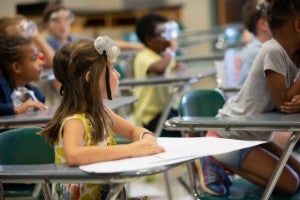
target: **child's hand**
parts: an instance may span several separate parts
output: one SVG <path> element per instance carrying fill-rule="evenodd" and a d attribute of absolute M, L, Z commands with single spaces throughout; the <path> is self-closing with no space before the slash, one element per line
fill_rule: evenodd
<path fill-rule="evenodd" d="M 300 112 L 300 95 L 295 95 L 290 102 L 285 102 L 284 105 L 281 106 L 281 111 L 287 113 L 293 113 Z"/>
<path fill-rule="evenodd" d="M 172 51 L 176 52 L 177 48 L 178 48 L 178 44 L 177 44 L 176 40 L 170 40 L 169 42 L 169 46 L 168 49 L 169 47 Z"/>
<path fill-rule="evenodd" d="M 40 110 L 44 110 L 47 109 L 46 105 L 38 101 L 35 101 L 31 99 L 27 100 L 26 102 L 19 106 L 15 107 L 15 113 L 18 114 L 26 112 L 29 108 L 36 108 Z"/>
<path fill-rule="evenodd" d="M 178 62 L 174 65 L 176 66 L 172 69 L 179 73 L 185 71 L 187 67 L 183 62 Z"/>
<path fill-rule="evenodd" d="M 145 156 L 148 155 L 156 154 L 164 152 L 165 150 L 163 147 L 159 146 L 155 139 L 151 138 L 144 138 L 140 140 L 129 144 L 131 155 L 131 157 Z"/>

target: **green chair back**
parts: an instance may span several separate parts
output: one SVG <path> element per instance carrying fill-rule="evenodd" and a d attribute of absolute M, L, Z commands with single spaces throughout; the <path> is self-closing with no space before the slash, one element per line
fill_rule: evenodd
<path fill-rule="evenodd" d="M 43 137 L 36 133 L 43 129 L 39 127 L 30 127 L 24 128 L 13 129 L 0 133 L 0 164 L 2 165 L 19 164 L 17 165 L 24 164 L 43 164 L 54 163 L 54 151 L 53 147 L 48 144 Z"/>
<path fill-rule="evenodd" d="M 36 133 L 43 129 L 39 127 L 31 127 L 27 128 L 21 128 L 8 130 L 0 133 L 0 165 L 14 165 L 37 164 L 43 164 L 54 163 L 54 148 L 48 144 L 42 136 Z M 37 199 L 41 196 L 39 184 L 3 184 L 4 193 L 4 197 L 8 197 L 12 199 L 26 198 Z"/>
<path fill-rule="evenodd" d="M 211 89 L 196 89 L 198 90 L 193 90 L 189 91 L 183 95 L 179 103 L 179 115 L 182 116 L 205 116 L 207 117 L 214 116 L 218 113 L 218 109 L 222 108 L 225 102 L 225 99 L 223 95 L 219 92 L 215 90 Z"/>

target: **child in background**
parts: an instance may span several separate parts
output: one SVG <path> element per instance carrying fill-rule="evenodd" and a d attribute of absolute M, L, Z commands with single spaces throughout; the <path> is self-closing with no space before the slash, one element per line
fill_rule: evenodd
<path fill-rule="evenodd" d="M 46 38 L 46 40 L 51 47 L 52 47 L 55 52 L 59 50 L 62 46 L 74 40 L 79 38 L 79 36 L 74 34 L 70 34 L 71 28 L 71 26 L 75 18 L 75 16 L 72 11 L 68 9 L 59 1 L 58 2 L 50 3 L 46 6 L 43 12 L 42 17 L 42 23 L 45 29 L 47 30 L 48 34 Z"/>
<path fill-rule="evenodd" d="M 52 66 L 52 61 L 54 54 L 54 52 L 44 39 L 37 28 L 36 24 L 32 21 L 28 20 L 24 16 L 20 15 L 15 15 L 17 16 L 8 16 L 0 18 L 0 34 L 3 35 L 19 35 L 25 38 L 30 38 L 38 50 L 42 52 L 45 57 L 44 67 L 49 68 L 53 67 Z"/>
<path fill-rule="evenodd" d="M 0 33 L 7 35 L 13 35 L 17 34 L 25 38 L 28 38 L 32 40 L 36 48 L 43 53 L 44 57 L 43 67 L 51 70 L 54 53 L 53 49 L 47 43 L 40 33 L 34 21 L 27 20 L 23 15 L 17 15 L 15 16 L 9 16 L 0 18 Z M 38 86 L 43 92 L 46 96 L 46 105 L 56 105 L 60 100 L 58 92 L 60 87 L 60 83 L 54 79 L 49 81 L 51 82 L 46 81 L 40 82 L 42 83 L 37 83 Z"/>
<path fill-rule="evenodd" d="M 267 17 L 263 13 L 263 7 L 258 7 L 258 0 L 248 0 L 243 7 L 243 22 L 247 30 L 254 35 L 253 39 L 245 46 L 237 56 L 237 61 L 240 66 L 240 72 L 238 84 L 241 85 L 243 84 L 250 70 L 254 60 L 264 42 L 272 38 L 272 34 L 267 21 Z"/>
<path fill-rule="evenodd" d="M 124 158 L 149 155 L 164 152 L 163 148 L 157 144 L 155 135 L 150 131 L 144 128 L 135 126 L 114 113 L 113 111 L 103 104 L 102 100 L 116 97 L 118 90 L 118 82 L 119 74 L 115 69 L 113 65 L 121 51 L 108 36 L 99 37 L 95 40 L 87 39 L 76 40 L 62 47 L 54 56 L 54 72 L 55 76 L 62 84 L 61 90 L 62 100 L 60 105 L 52 120 L 45 129 L 41 132 L 55 148 L 55 163 L 66 163 L 71 166 L 85 165 L 86 164 Z M 107 185 L 91 184 L 75 184 L 54 184 L 53 187 L 54 198 L 71 199 L 101 199 L 105 199 L 108 191 Z M 129 144 L 119 145 L 115 145 L 114 132 L 134 142 Z M 66 197 L 69 193 L 71 194 L 68 198 Z M 120 197 L 122 200 L 126 197 Z"/>
<path fill-rule="evenodd" d="M 85 37 L 87 36 L 81 36 L 71 33 L 71 27 L 75 19 L 75 14 L 71 10 L 64 6 L 61 1 L 55 1 L 48 4 L 45 8 L 42 15 L 42 22 L 46 31 L 49 33 L 46 39 L 49 44 L 54 50 L 54 51 L 58 51 L 62 46 L 76 39 Z M 143 45 L 140 43 L 123 41 L 121 40 L 115 40 L 116 44 L 122 49 L 130 49 L 139 50 L 143 48 Z"/>
<path fill-rule="evenodd" d="M 249 74 L 244 84 L 238 94 L 229 99 L 218 113 L 217 117 L 235 116 L 233 117 L 247 116 L 269 112 L 276 110 L 283 112 L 300 112 L 299 106 L 291 108 L 293 104 L 297 104 L 296 98 L 300 91 L 300 79 L 298 75 L 300 60 L 300 3 L 296 0 L 266 0 L 263 5 L 266 10 L 269 25 L 274 38 L 264 43 L 254 62 Z M 248 180 L 265 188 L 283 151 L 282 146 L 278 145 L 273 139 L 274 134 L 270 132 L 230 131 L 208 131 L 207 136 L 219 137 L 244 140 L 265 140 L 269 143 L 254 147 L 216 156 L 213 157 L 220 162 L 228 169 Z M 289 159 L 281 174 L 275 187 L 275 191 L 285 194 L 291 194 L 299 189 L 300 164 L 298 160 L 292 155 Z M 210 165 L 202 166 L 204 177 L 212 176 Z M 204 186 L 209 185 L 210 181 L 206 181 Z M 221 182 L 215 181 L 214 184 L 224 184 Z M 214 177 L 218 177 L 217 172 Z M 208 163 L 204 161 L 202 164 Z"/>
<path fill-rule="evenodd" d="M 136 23 L 136 34 L 140 41 L 145 45 L 145 49 L 137 53 L 137 54 L 134 60 L 134 77 L 137 79 L 144 79 L 150 77 L 161 75 L 165 75 L 166 71 L 180 69 L 183 65 L 179 63 L 175 63 L 174 59 L 177 48 L 177 41 L 168 34 L 168 30 L 166 30 L 166 24 L 168 23 L 168 19 L 160 15 L 151 13 L 144 16 Z M 159 119 L 169 101 L 169 91 L 167 87 L 157 86 L 148 86 L 146 87 L 138 87 L 134 88 L 134 94 L 139 100 L 134 105 L 134 117 L 137 123 L 152 131 L 156 129 Z M 176 132 L 176 133 L 164 130 L 164 132 L 170 136 L 180 136 L 180 133 Z M 170 111 L 169 117 L 178 116 L 177 111 L 174 109 Z"/>
<path fill-rule="evenodd" d="M 45 100 L 44 96 L 38 88 L 31 85 L 30 86 L 30 82 L 39 80 L 42 69 L 42 63 L 39 59 L 39 53 L 32 43 L 30 39 L 19 36 L 9 36 L 1 35 L 0 38 L 0 108 L 0 115 L 8 115 L 24 113 L 30 109 L 34 108 L 43 110 L 47 108 L 44 104 Z M 21 95 L 13 102 L 13 94 L 19 94 Z"/>

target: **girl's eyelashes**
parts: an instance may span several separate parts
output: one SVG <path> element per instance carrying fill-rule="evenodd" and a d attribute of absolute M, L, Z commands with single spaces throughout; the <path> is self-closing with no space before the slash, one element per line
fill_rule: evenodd
<path fill-rule="evenodd" d="M 34 53 L 33 57 L 32 55 L 32 60 L 35 61 L 38 59 L 38 53 Z"/>
<path fill-rule="evenodd" d="M 32 56 L 32 60 L 35 61 L 38 59 L 39 55 L 38 49 L 37 51 L 36 48 Z"/>

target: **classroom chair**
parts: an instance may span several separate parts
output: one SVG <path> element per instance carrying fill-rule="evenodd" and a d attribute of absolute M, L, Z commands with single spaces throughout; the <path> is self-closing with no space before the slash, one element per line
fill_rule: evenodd
<path fill-rule="evenodd" d="M 0 133 L 0 165 L 20 165 L 39 164 L 43 164 L 54 163 L 54 151 L 53 147 L 46 142 L 43 137 L 36 133 L 43 129 L 39 127 L 28 127 L 26 128 L 11 129 Z M 41 184 L 2 184 L 4 192 L 0 191 L 2 196 L 6 198 L 13 199 L 37 199 L 41 198 Z"/>
<path fill-rule="evenodd" d="M 185 93 L 181 98 L 179 102 L 178 110 L 180 116 L 196 116 L 213 117 L 218 113 L 218 109 L 222 108 L 225 102 L 225 98 L 223 94 L 216 90 L 212 89 L 195 89 L 197 90 L 192 90 Z M 192 188 L 188 191 L 191 192 L 196 199 L 199 193 L 198 190 L 199 188 L 195 177 L 197 177 L 196 162 L 199 162 L 199 160 L 196 160 L 188 164 L 187 168 L 189 179 L 190 184 Z M 205 131 L 194 133 L 183 132 L 181 134 L 185 137 L 195 136 L 197 137 L 201 136 L 205 136 Z M 184 181 L 181 176 L 178 180 L 183 183 Z"/>

